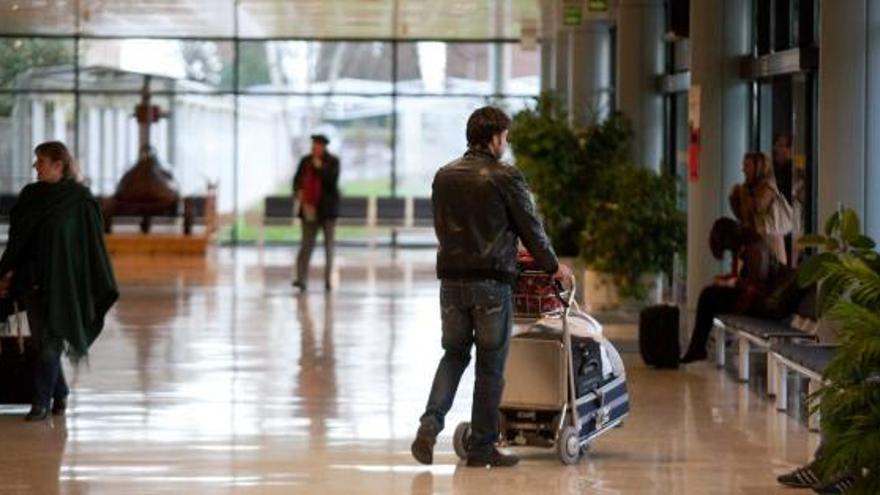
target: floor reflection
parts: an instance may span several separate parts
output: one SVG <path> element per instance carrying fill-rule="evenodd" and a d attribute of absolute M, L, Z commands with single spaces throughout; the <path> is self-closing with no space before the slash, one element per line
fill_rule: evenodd
<path fill-rule="evenodd" d="M 302 414 L 309 418 L 310 423 L 308 439 L 311 453 L 317 455 L 324 455 L 327 438 L 327 423 L 334 421 L 337 417 L 336 404 L 337 392 L 333 329 L 334 297 L 331 293 L 323 296 L 323 325 L 316 329 L 312 316 L 310 295 L 303 293 L 297 296 L 297 319 L 299 323 L 300 343 L 300 359 L 294 396 L 302 405 Z M 316 337 L 317 332 L 321 336 L 319 341 Z"/>
<path fill-rule="evenodd" d="M 26 425 L 20 420 L 27 407 L 0 407 L 0 493 L 45 494 L 252 493 L 256 494 L 417 493 L 487 494 L 674 493 L 787 493 L 774 485 L 773 474 L 808 459 L 816 440 L 802 425 L 774 412 L 772 404 L 708 364 L 677 371 L 646 370 L 637 356 L 634 325 L 612 325 L 607 332 L 625 352 L 633 411 L 625 426 L 597 440 L 588 458 L 575 467 L 562 466 L 551 449 L 522 449 L 523 464 L 507 472 L 463 468 L 453 453 L 449 435 L 454 425 L 469 418 L 473 373 L 468 370 L 437 446 L 435 466 L 415 465 L 408 451 L 440 353 L 440 323 L 432 251 L 340 250 L 340 284 L 334 294 L 316 290 L 299 296 L 289 285 L 293 250 L 219 249 L 206 261 L 129 259 L 117 264 L 123 297 L 108 318 L 108 328 L 95 345 L 88 365 L 71 372 L 73 391 L 70 414 L 46 424 Z"/>

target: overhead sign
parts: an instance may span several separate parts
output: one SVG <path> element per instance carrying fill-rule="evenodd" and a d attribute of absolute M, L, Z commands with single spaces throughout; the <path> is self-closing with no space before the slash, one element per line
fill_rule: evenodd
<path fill-rule="evenodd" d="M 574 27 L 581 26 L 584 20 L 583 3 L 581 0 L 564 0 L 562 6 L 562 15 L 563 25 L 567 27 Z"/>
<path fill-rule="evenodd" d="M 607 12 L 609 8 L 608 0 L 588 0 L 588 11 L 593 12 Z"/>

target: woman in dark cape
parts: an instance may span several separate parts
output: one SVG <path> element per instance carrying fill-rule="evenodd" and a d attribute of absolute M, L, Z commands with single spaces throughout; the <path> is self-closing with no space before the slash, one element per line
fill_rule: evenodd
<path fill-rule="evenodd" d="M 30 421 L 46 419 L 50 413 L 61 416 L 66 410 L 68 390 L 59 358 L 64 351 L 75 361 L 85 357 L 90 347 L 102 330 L 106 313 L 119 297 L 112 268 L 104 242 L 99 205 L 87 187 L 76 181 L 72 158 L 65 145 L 59 142 L 47 142 L 36 147 L 34 167 L 37 171 L 38 181 L 23 188 L 11 212 L 8 243 L 0 261 L 0 295 L 3 299 L 0 317 L 8 318 L 16 301 L 26 310 L 33 343 L 37 350 L 32 408 L 26 419 Z"/>

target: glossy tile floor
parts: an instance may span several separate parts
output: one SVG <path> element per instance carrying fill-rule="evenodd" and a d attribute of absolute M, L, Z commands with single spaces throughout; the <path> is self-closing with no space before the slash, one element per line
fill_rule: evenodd
<path fill-rule="evenodd" d="M 434 467 L 419 466 L 410 457 L 409 446 L 440 353 L 437 290 L 431 251 L 340 250 L 339 290 L 328 296 L 318 289 L 297 298 L 289 284 L 292 253 L 287 249 L 219 249 L 206 259 L 135 257 L 115 260 L 123 295 L 92 351 L 89 365 L 67 371 L 74 390 L 68 417 L 30 425 L 20 420 L 27 408 L 0 406 L 0 494 L 296 493 L 467 494 L 631 494 L 794 493 L 775 486 L 775 475 L 807 460 L 818 439 L 798 422 L 775 412 L 771 403 L 707 363 L 676 372 L 646 370 L 635 352 L 635 325 L 609 325 L 605 329 L 622 350 L 628 369 L 633 412 L 625 426 L 597 440 L 589 457 L 573 468 L 561 465 L 551 450 L 524 449 L 522 465 L 508 471 L 464 468 L 453 454 L 448 429 L 438 443 Z M 454 426 L 469 415 L 472 374 L 466 376 L 447 424 Z M 320 258 L 312 285 L 320 288 Z"/>

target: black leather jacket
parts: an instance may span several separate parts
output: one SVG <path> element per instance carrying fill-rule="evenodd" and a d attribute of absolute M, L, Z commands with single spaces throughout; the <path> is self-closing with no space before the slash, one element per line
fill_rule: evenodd
<path fill-rule="evenodd" d="M 517 240 L 521 239 L 524 245 L 533 255 L 537 268 L 553 274 L 558 268 L 558 261 L 533 205 L 525 179 L 519 169 L 501 162 L 486 150 L 471 148 L 459 159 L 441 168 L 434 177 L 432 200 L 435 232 L 439 241 L 437 257 L 437 275 L 439 279 L 487 278 L 514 283 L 517 275 Z"/>

